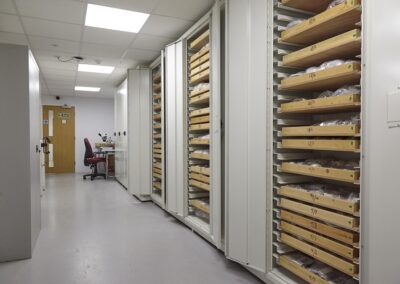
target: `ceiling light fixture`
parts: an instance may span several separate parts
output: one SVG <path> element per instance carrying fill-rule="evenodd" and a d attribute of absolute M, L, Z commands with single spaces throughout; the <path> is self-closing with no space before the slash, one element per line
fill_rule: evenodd
<path fill-rule="evenodd" d="M 97 65 L 83 64 L 79 64 L 78 67 L 78 71 L 83 72 L 99 73 L 106 74 L 111 74 L 115 68 L 116 67 L 111 66 Z"/>
<path fill-rule="evenodd" d="M 148 18 L 149 14 L 126 10 L 97 5 L 92 4 L 88 4 L 86 15 L 85 26 L 101 28 L 121 31 L 134 33 L 138 33 Z"/>
<path fill-rule="evenodd" d="M 75 91 L 93 92 L 99 92 L 101 88 L 97 87 L 89 87 L 79 86 L 75 86 Z"/>

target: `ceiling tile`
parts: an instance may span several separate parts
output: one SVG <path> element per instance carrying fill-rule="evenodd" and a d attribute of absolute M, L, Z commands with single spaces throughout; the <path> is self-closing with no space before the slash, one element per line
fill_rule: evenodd
<path fill-rule="evenodd" d="M 127 48 L 134 39 L 136 34 L 126 32 L 116 31 L 104 29 L 89 27 L 85 27 L 83 35 L 83 41 L 88 43 L 92 43 L 108 45 L 115 45 L 121 47 Z"/>
<path fill-rule="evenodd" d="M 79 97 L 85 97 L 92 98 L 96 98 L 98 93 L 96 92 L 75 92 L 75 95 Z"/>
<path fill-rule="evenodd" d="M 84 20 L 86 8 L 87 5 L 84 3 L 76 1 L 58 0 L 15 0 L 19 11 L 22 16 L 27 16 L 44 19 L 57 21 L 82 25 L 84 24 Z"/>
<path fill-rule="evenodd" d="M 1 0 L 0 3 L 0 12 L 15 14 L 16 14 L 16 12 L 13 3 L 12 5 L 12 0 Z"/>
<path fill-rule="evenodd" d="M 53 75 L 60 75 L 68 77 L 74 77 L 76 73 L 76 71 L 70 70 L 53 69 L 47 68 L 41 68 L 41 72 L 46 76 Z"/>
<path fill-rule="evenodd" d="M 22 21 L 24 25 L 28 35 L 40 36 L 60 39 L 76 41 L 80 41 L 81 30 L 81 26 L 73 24 L 61 23 L 52 21 L 22 17 Z"/>
<path fill-rule="evenodd" d="M 165 46 L 173 41 L 172 39 L 161 37 L 150 35 L 142 34 L 138 34 L 135 40 L 131 46 L 133 48 L 143 49 L 157 51 L 161 51 Z"/>
<path fill-rule="evenodd" d="M 166 37 L 171 38 L 176 38 L 182 35 L 194 22 L 181 19 L 156 15 L 151 15 L 148 20 L 142 28 L 141 33 Z"/>
<path fill-rule="evenodd" d="M 118 67 L 122 69 L 126 72 L 127 69 L 132 69 L 136 67 L 140 62 L 137 60 L 130 59 L 126 58 L 126 54 L 118 66 Z M 115 71 L 115 69 L 113 73 L 117 72 Z"/>
<path fill-rule="evenodd" d="M 14 33 L 18 33 L 23 34 L 24 32 L 18 17 L 16 15 L 0 14 L 0 31 Z"/>
<path fill-rule="evenodd" d="M 78 63 L 61 62 L 57 61 L 43 60 L 39 59 L 37 60 L 40 67 L 41 68 L 68 70 L 77 70 L 78 66 Z"/>
<path fill-rule="evenodd" d="M 75 84 L 74 80 L 46 80 L 46 85 L 50 88 L 73 88 Z"/>
<path fill-rule="evenodd" d="M 89 2 L 93 4 L 108 6 L 115 8 L 125 9 L 133 11 L 148 13 L 151 13 L 152 11 L 156 6 L 159 0 L 90 0 Z"/>
<path fill-rule="evenodd" d="M 117 58 L 121 58 L 125 50 L 125 48 L 123 48 L 115 46 L 102 45 L 89 43 L 82 43 L 81 54 L 82 56 L 89 55 L 87 56 L 100 57 Z"/>
<path fill-rule="evenodd" d="M 77 74 L 76 80 L 76 84 L 82 84 L 86 85 L 90 84 L 90 86 L 97 86 L 103 84 L 109 76 L 107 73 L 107 75 L 103 74 L 95 74 L 79 72 Z"/>
<path fill-rule="evenodd" d="M 21 45 L 28 45 L 28 42 L 26 37 L 24 34 L 8 33 L 4 32 L 0 32 L 0 43 L 14 44 Z"/>
<path fill-rule="evenodd" d="M 75 75 L 65 75 L 53 73 L 43 73 L 43 72 L 41 73 L 45 80 L 73 80 L 75 77 Z"/>
<path fill-rule="evenodd" d="M 49 92 L 51 95 L 68 96 L 73 96 L 74 94 L 74 89 L 72 88 L 49 88 Z"/>
<path fill-rule="evenodd" d="M 64 40 L 47 38 L 43 37 L 33 36 L 29 36 L 29 38 L 31 45 L 33 49 L 39 49 L 51 51 L 53 53 L 61 52 L 65 52 L 74 54 L 78 54 L 79 50 L 79 42 L 73 41 L 68 41 Z"/>
<path fill-rule="evenodd" d="M 126 54 L 124 58 L 139 61 L 145 61 L 147 62 L 152 60 L 156 58 L 160 55 L 160 53 L 156 51 L 145 50 L 139 49 L 129 49 Z"/>
<path fill-rule="evenodd" d="M 166 16 L 175 17 L 188 20 L 193 20 L 193 21 L 197 20 L 205 14 L 209 10 L 210 10 L 215 1 L 213 0 L 170 0 L 166 1 L 160 1 L 153 13 L 154 14 L 162 15 Z"/>

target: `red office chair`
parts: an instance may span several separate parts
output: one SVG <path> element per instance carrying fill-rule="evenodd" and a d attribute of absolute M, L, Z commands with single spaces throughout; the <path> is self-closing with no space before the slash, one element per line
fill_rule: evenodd
<path fill-rule="evenodd" d="M 86 177 L 90 177 L 92 181 L 93 180 L 98 176 L 104 177 L 105 180 L 106 178 L 106 174 L 104 173 L 98 173 L 97 166 L 98 163 L 104 163 L 106 162 L 106 158 L 102 157 L 97 157 L 93 151 L 90 143 L 88 139 L 86 137 L 84 140 L 85 148 L 84 166 L 90 166 L 92 172 L 93 173 L 84 175 L 83 178 L 85 181 Z"/>

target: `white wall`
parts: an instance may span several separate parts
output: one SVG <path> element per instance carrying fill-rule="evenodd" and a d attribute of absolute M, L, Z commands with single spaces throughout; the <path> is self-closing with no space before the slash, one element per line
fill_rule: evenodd
<path fill-rule="evenodd" d="M 62 97 L 59 101 L 53 96 L 43 96 L 42 101 L 42 105 L 62 105 L 66 104 L 69 106 L 74 106 L 76 115 L 75 127 L 76 131 L 75 159 L 76 163 L 76 173 L 85 173 L 89 171 L 89 168 L 84 166 L 83 162 L 85 150 L 83 139 L 88 138 L 94 149 L 94 143 L 102 140 L 98 135 L 98 133 L 113 135 L 114 129 L 114 100 L 112 99 L 76 97 Z"/>

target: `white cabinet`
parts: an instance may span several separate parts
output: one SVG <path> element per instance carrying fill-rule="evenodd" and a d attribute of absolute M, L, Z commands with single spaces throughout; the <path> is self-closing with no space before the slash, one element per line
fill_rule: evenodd
<path fill-rule="evenodd" d="M 150 69 L 144 68 L 142 69 L 128 70 L 128 109 L 128 149 L 129 147 L 128 156 L 129 163 L 128 166 L 128 174 L 129 192 L 142 201 L 149 200 L 151 191 L 151 173 L 152 125 L 152 100 L 150 92 Z"/>
<path fill-rule="evenodd" d="M 128 188 L 128 116 L 128 94 L 127 79 L 119 86 L 115 96 L 115 150 L 115 175 L 117 180 L 126 188 Z"/>
<path fill-rule="evenodd" d="M 41 200 L 40 175 L 41 104 L 39 74 L 39 69 L 27 46 L 0 44 L 0 84 L 1 88 L 0 103 L 0 129 L 6 135 L 0 141 L 0 146 L 3 151 L 0 163 L 0 233 L 0 262 L 30 258 L 41 228 Z"/>

